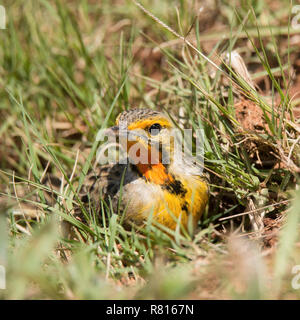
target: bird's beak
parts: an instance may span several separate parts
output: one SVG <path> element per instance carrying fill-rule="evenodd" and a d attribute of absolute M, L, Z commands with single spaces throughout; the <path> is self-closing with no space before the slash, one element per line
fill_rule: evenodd
<path fill-rule="evenodd" d="M 104 136 L 112 137 L 125 138 L 128 140 L 132 141 L 142 139 L 148 142 L 148 137 L 145 135 L 135 130 L 120 129 L 120 127 L 118 126 L 114 126 L 107 129 L 103 132 Z"/>
<path fill-rule="evenodd" d="M 123 136 L 127 136 L 127 130 L 119 130 L 121 129 L 117 126 L 112 126 L 114 127 L 111 127 L 107 129 L 103 132 L 104 136 L 112 137 Z"/>

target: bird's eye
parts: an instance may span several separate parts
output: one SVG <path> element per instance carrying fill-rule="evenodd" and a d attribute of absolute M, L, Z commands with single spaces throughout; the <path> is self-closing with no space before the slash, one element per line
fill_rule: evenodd
<path fill-rule="evenodd" d="M 149 129 L 150 134 L 152 135 L 156 135 L 160 132 L 161 128 L 161 125 L 158 123 L 154 123 Z"/>

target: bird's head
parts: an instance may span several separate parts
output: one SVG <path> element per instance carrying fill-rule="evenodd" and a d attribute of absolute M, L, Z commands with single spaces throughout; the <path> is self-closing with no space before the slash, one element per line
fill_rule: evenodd
<path fill-rule="evenodd" d="M 120 143 L 127 152 L 130 160 L 137 168 L 142 175 L 151 180 L 155 176 L 154 171 L 159 175 L 153 179 L 160 183 L 167 178 L 165 165 L 172 161 L 172 155 L 174 147 L 174 138 L 172 135 L 173 126 L 169 118 L 160 112 L 149 109 L 132 109 L 123 112 L 117 117 L 115 126 L 108 129 L 107 134 L 117 136 Z"/>

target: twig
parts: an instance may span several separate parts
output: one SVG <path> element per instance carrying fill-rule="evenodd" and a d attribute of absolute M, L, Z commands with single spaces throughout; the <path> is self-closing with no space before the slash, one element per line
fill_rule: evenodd
<path fill-rule="evenodd" d="M 290 202 L 292 199 L 290 200 L 286 200 L 273 204 L 272 204 L 259 208 L 238 214 L 229 216 L 228 217 L 220 218 L 219 221 L 221 221 L 234 218 L 237 217 L 250 214 L 261 210 L 266 209 L 272 206 L 277 206 L 282 204 L 286 204 Z"/>

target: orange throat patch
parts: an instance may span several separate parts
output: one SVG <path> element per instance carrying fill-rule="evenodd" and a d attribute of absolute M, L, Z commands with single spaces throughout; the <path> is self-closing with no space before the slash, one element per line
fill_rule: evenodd
<path fill-rule="evenodd" d="M 140 173 L 145 177 L 147 181 L 157 184 L 161 185 L 171 181 L 173 181 L 173 177 L 169 174 L 166 172 L 166 168 L 165 167 L 162 163 L 154 164 L 142 164 L 140 163 L 136 165 Z"/>
<path fill-rule="evenodd" d="M 150 147 L 146 149 L 143 145 L 135 142 L 128 142 L 128 151 L 133 146 L 139 145 L 140 146 L 137 150 L 133 152 L 129 151 L 129 157 L 134 160 L 138 160 L 136 166 L 139 172 L 146 180 L 155 184 L 161 185 L 165 184 L 174 180 L 172 176 L 167 172 L 166 168 L 162 163 L 162 158 L 161 153 L 157 150 Z"/>

